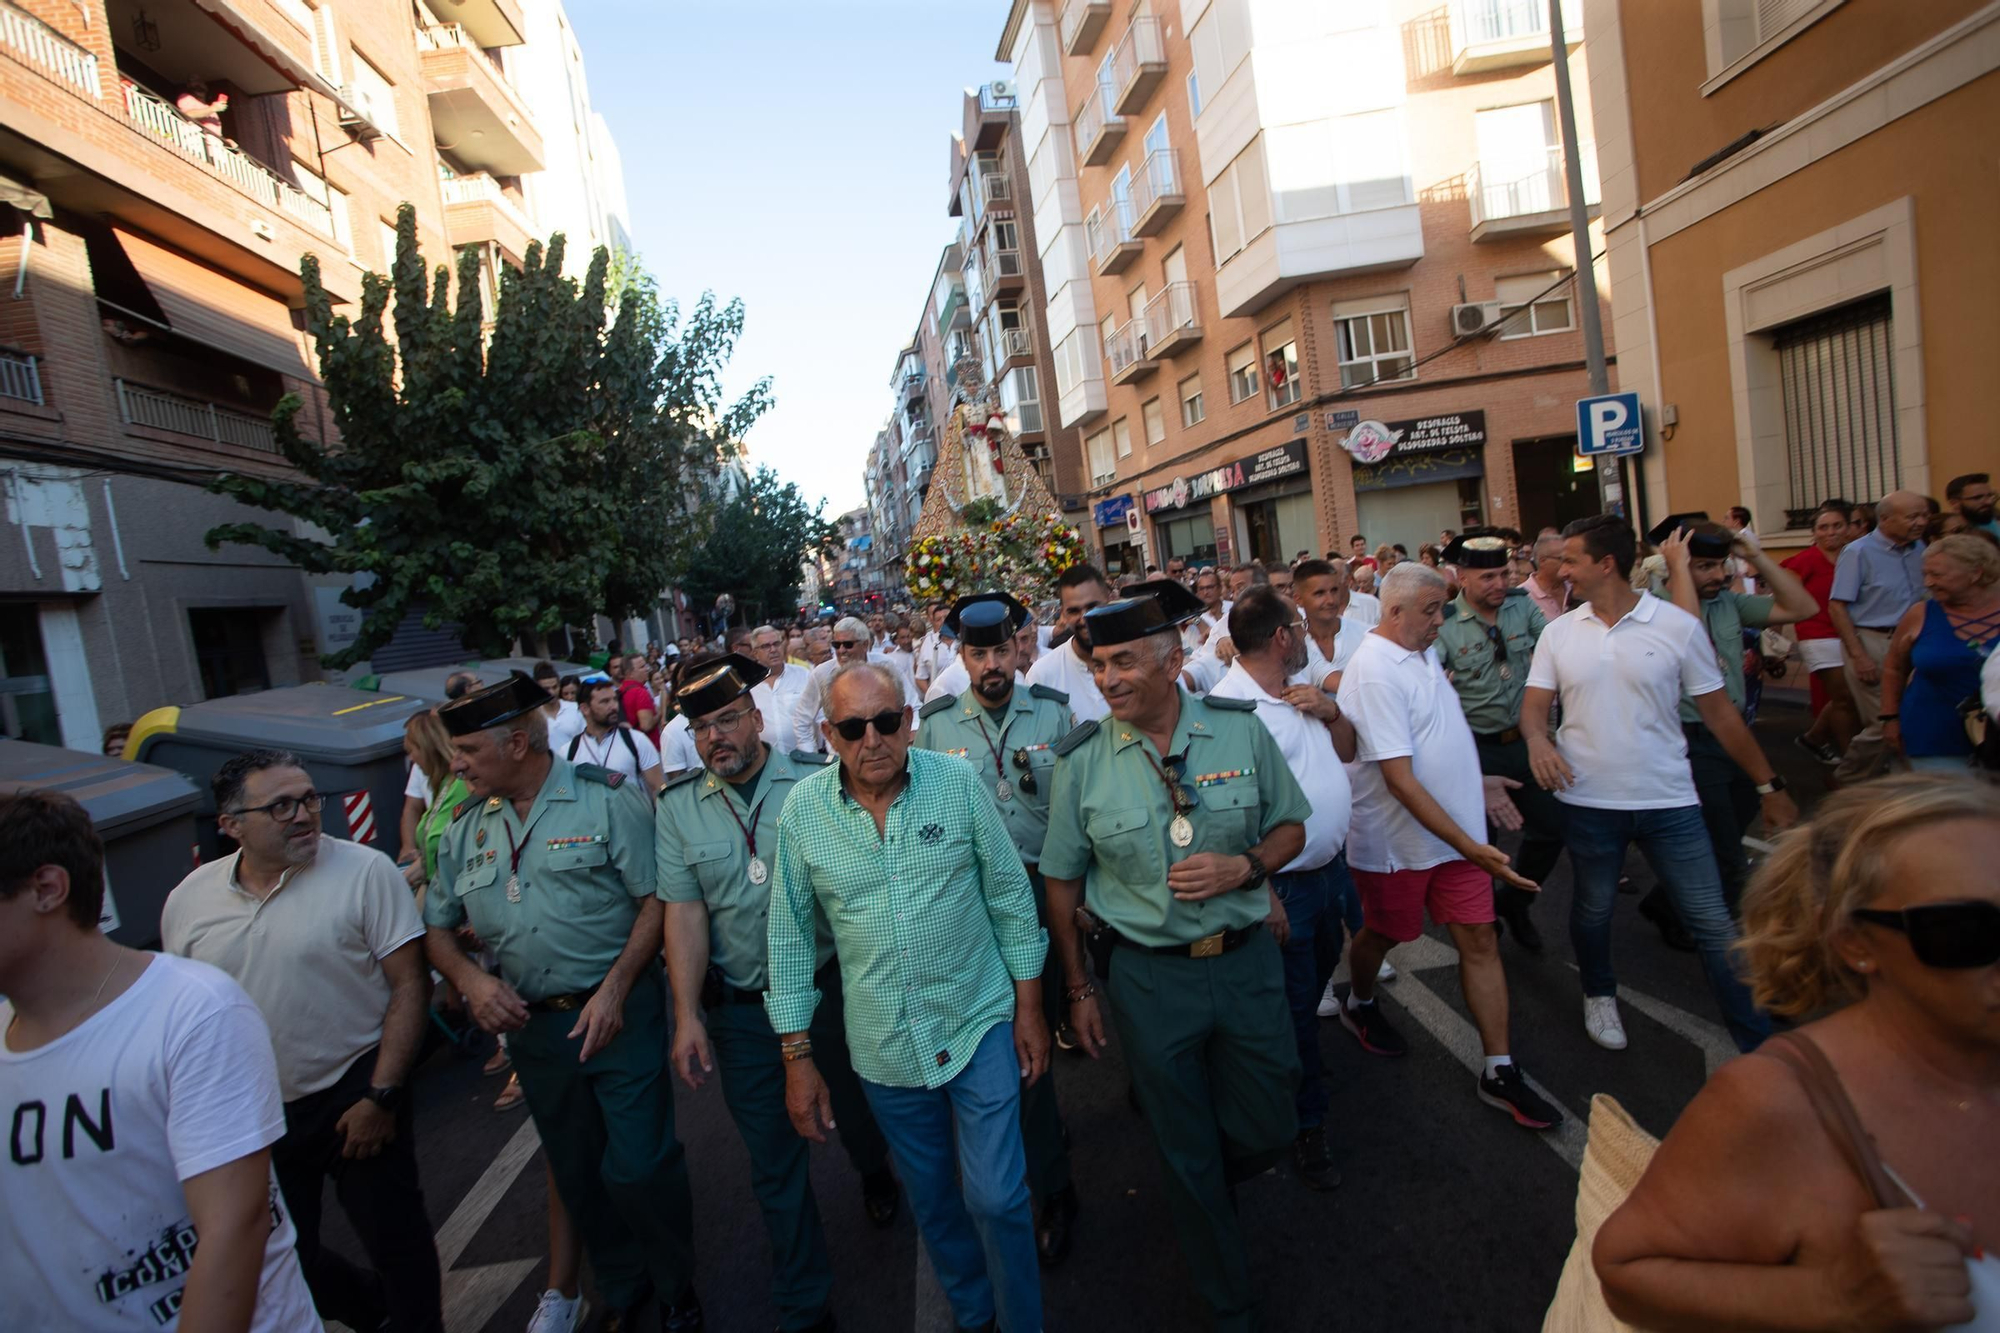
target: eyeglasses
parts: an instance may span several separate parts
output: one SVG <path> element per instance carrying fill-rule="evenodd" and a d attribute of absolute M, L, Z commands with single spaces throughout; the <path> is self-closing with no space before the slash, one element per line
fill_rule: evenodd
<path fill-rule="evenodd" d="M 318 815 L 323 808 L 325 798 L 317 792 L 312 792 L 302 797 L 282 797 L 263 805 L 255 807 L 246 807 L 224 812 L 238 817 L 259 812 L 268 813 L 274 821 L 281 823 L 291 821 L 302 807 L 309 814 Z"/>
<path fill-rule="evenodd" d="M 727 714 L 720 714 L 700 722 L 690 722 L 690 732 L 697 738 L 706 734 L 719 734 L 736 729 L 744 720 L 750 716 L 754 709 L 743 709 Z"/>
<path fill-rule="evenodd" d="M 832 640 L 832 647 L 839 650 L 852 650 L 859 646 L 858 641 L 850 640 Z"/>
<path fill-rule="evenodd" d="M 1928 967 L 1944 969 L 1965 969 L 1985 967 L 2000 962 L 2000 905 L 1985 900 L 1926 904 L 1899 910 L 1857 909 L 1852 914 L 1854 919 L 1904 932 L 1917 959 Z"/>
<path fill-rule="evenodd" d="M 885 738 L 899 733 L 903 726 L 904 714 L 902 710 L 881 712 L 871 717 L 829 720 L 829 724 L 844 739 L 850 742 L 858 742 L 863 739 L 869 726 L 873 726 L 877 734 Z"/>

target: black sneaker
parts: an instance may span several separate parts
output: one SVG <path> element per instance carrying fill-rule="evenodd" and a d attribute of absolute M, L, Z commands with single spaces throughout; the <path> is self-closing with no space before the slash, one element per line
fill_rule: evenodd
<path fill-rule="evenodd" d="M 1389 1025 L 1380 1011 L 1379 1004 L 1372 1002 L 1356 1008 L 1349 1005 L 1349 997 L 1343 996 L 1339 1014 L 1341 1025 L 1350 1032 L 1367 1052 L 1380 1056 L 1395 1057 L 1405 1055 L 1409 1049 L 1406 1040 Z"/>
<path fill-rule="evenodd" d="M 1036 1229 L 1038 1260 L 1043 1269 L 1052 1269 L 1060 1266 L 1070 1251 L 1072 1224 L 1078 1212 L 1078 1198 L 1073 1186 L 1067 1186 L 1046 1199 L 1040 1208 Z"/>
<path fill-rule="evenodd" d="M 1817 762 L 1825 766 L 1836 767 L 1842 758 L 1840 752 L 1827 742 L 1814 743 L 1802 734 L 1794 738 L 1795 744 L 1809 755 Z"/>
<path fill-rule="evenodd" d="M 1559 1125 L 1564 1117 L 1529 1085 L 1516 1064 L 1510 1063 L 1501 1066 L 1493 1075 L 1480 1077 L 1478 1084 L 1478 1098 L 1486 1104 L 1506 1112 L 1521 1126 L 1535 1130 L 1546 1130 Z"/>
<path fill-rule="evenodd" d="M 1333 1165 L 1327 1152 L 1324 1127 L 1314 1126 L 1300 1131 L 1293 1145 L 1293 1156 L 1295 1171 L 1302 1183 L 1316 1192 L 1329 1192 L 1341 1184 L 1341 1174 Z"/>
<path fill-rule="evenodd" d="M 701 1333 L 705 1326 L 703 1309 L 694 1289 L 690 1283 L 679 1300 L 670 1305 L 662 1303 L 660 1311 L 660 1327 L 663 1333 Z"/>
<path fill-rule="evenodd" d="M 899 1212 L 900 1190 L 897 1180 L 889 1168 L 885 1167 L 862 1178 L 862 1195 L 865 1212 L 871 1225 L 878 1229 L 885 1229 L 893 1225 Z"/>
<path fill-rule="evenodd" d="M 1528 952 L 1539 954 L 1543 948 L 1542 937 L 1529 912 L 1535 895 L 1509 885 L 1502 885 L 1495 892 L 1495 909 L 1499 920 L 1512 932 L 1517 943 Z"/>

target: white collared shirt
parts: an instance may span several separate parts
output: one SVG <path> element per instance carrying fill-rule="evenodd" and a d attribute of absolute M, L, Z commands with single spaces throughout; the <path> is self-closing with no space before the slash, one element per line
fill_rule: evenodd
<path fill-rule="evenodd" d="M 1350 591 L 1348 608 L 1343 615 L 1343 622 L 1351 618 L 1365 629 L 1371 628 L 1380 622 L 1381 614 L 1380 600 L 1376 595 L 1358 590 Z"/>
<path fill-rule="evenodd" d="M 792 719 L 797 699 L 804 690 L 810 675 L 810 668 L 804 668 L 786 661 L 778 674 L 769 676 L 751 689 L 752 700 L 761 713 L 763 724 L 761 738 L 768 744 L 789 750 L 793 747 Z"/>
<path fill-rule="evenodd" d="M 1096 685 L 1088 662 L 1078 657 L 1072 641 L 1066 642 L 1041 654 L 1026 673 L 1027 682 L 1058 690 L 1068 694 L 1070 709 L 1078 722 L 1101 720 L 1109 715 L 1109 708 Z"/>
<path fill-rule="evenodd" d="M 1614 625 L 1607 626 L 1587 603 L 1549 623 L 1535 649 L 1527 682 L 1529 688 L 1553 690 L 1561 697 L 1562 719 L 1555 744 L 1576 778 L 1572 786 L 1554 795 L 1566 803 L 1592 808 L 1634 810 L 1677 809 L 1698 804 L 1679 713 L 1682 693 L 1693 699 L 1726 687 L 1702 621 L 1649 593 L 1640 593 L 1635 607 Z"/>
<path fill-rule="evenodd" d="M 1352 796 L 1348 775 L 1333 746 L 1332 738 L 1325 724 L 1268 693 L 1248 674 L 1239 658 L 1214 687 L 1210 696 L 1255 701 L 1259 718 L 1269 730 L 1313 809 L 1305 821 L 1305 842 L 1299 855 L 1281 869 L 1286 873 L 1315 869 L 1331 861 L 1347 842 Z"/>
<path fill-rule="evenodd" d="M 1379 633 L 1369 632 L 1346 667 L 1337 697 L 1342 711 L 1354 725 L 1358 741 L 1356 759 L 1349 769 L 1354 795 L 1348 847 L 1348 863 L 1355 869 L 1379 873 L 1429 868 L 1462 858 L 1459 852 L 1425 828 L 1389 790 L 1381 772 L 1381 760 L 1409 757 L 1415 779 L 1471 839 L 1484 844 L 1487 834 L 1483 787 L 1476 744 L 1457 697 L 1432 649 L 1414 653 Z"/>
<path fill-rule="evenodd" d="M 1346 614 L 1340 620 L 1336 633 L 1333 659 L 1329 661 L 1312 635 L 1307 635 L 1308 662 L 1306 667 L 1293 678 L 1295 682 L 1323 686 L 1328 674 L 1344 672 L 1368 633 L 1368 627 Z"/>

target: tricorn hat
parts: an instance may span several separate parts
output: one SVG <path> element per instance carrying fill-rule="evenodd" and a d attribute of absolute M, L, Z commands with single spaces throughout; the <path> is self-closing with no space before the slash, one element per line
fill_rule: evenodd
<path fill-rule="evenodd" d="M 512 720 L 548 703 L 552 696 L 522 671 L 514 670 L 507 679 L 471 692 L 440 707 L 437 715 L 451 736 L 465 736 Z"/>
<path fill-rule="evenodd" d="M 1028 609 L 1014 597 L 1002 590 L 968 595 L 957 600 L 946 617 L 945 626 L 964 647 L 996 647 L 1008 641 L 1032 618 Z"/>
<path fill-rule="evenodd" d="M 1466 530 L 1446 545 L 1441 555 L 1442 563 L 1468 569 L 1504 568 L 1509 564 L 1514 546 L 1494 528 L 1481 527 Z"/>
<path fill-rule="evenodd" d="M 1125 590 L 1127 596 L 1089 611 L 1085 617 L 1093 647 L 1113 645 L 1177 629 L 1202 613 L 1204 606 L 1200 599 L 1176 580 L 1164 578 L 1136 583 Z"/>
<path fill-rule="evenodd" d="M 747 693 L 768 676 L 767 669 L 747 656 L 731 652 L 699 661 L 684 671 L 676 696 L 677 711 L 690 720 L 716 712 Z"/>
<path fill-rule="evenodd" d="M 1647 532 L 1647 540 L 1657 547 L 1681 529 L 1690 529 L 1689 550 L 1692 556 L 1708 559 L 1718 559 L 1729 555 L 1733 545 L 1733 536 L 1726 530 L 1711 522 L 1706 510 L 1670 515 Z"/>

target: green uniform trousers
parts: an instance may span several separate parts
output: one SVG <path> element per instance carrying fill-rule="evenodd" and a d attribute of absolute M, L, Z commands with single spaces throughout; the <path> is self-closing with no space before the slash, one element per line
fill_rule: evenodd
<path fill-rule="evenodd" d="M 1041 976 L 1043 1009 L 1051 1041 L 1049 1066 L 1041 1078 L 1023 1091 L 1021 1098 L 1021 1122 L 1030 1188 L 1037 1206 L 1072 1185 L 1072 1173 L 1066 1133 L 1055 1092 L 1057 1052 L 1052 1039 L 1063 1013 L 1061 974 L 1052 945 Z M 1036 866 L 1026 865 L 1040 921 L 1053 939 L 1056 930 L 1049 922 L 1046 882 Z"/>
<path fill-rule="evenodd" d="M 773 1252 L 773 1300 L 783 1329 L 808 1329 L 826 1315 L 833 1276 L 823 1228 L 810 1182 L 810 1143 L 793 1128 L 785 1104 L 786 1077 L 779 1042 L 762 1004 L 726 1002 L 708 1009 L 705 1021 L 714 1050 L 726 1104 L 751 1158 L 751 1187 L 763 1214 Z M 829 967 L 810 1030 L 815 1064 L 827 1085 L 841 1142 L 856 1170 L 865 1176 L 889 1168 L 889 1150 L 852 1068 L 846 1044 L 837 967 Z"/>
<path fill-rule="evenodd" d="M 640 975 L 624 1005 L 622 1031 L 586 1063 L 577 1061 L 581 1038 L 568 1038 L 578 1019 L 577 1012 L 531 1013 L 525 1027 L 509 1035 L 509 1050 L 546 1153 L 557 1190 L 580 1234 L 602 1297 L 613 1309 L 632 1305 L 644 1296 L 650 1283 L 663 1303 L 681 1299 L 693 1274 L 692 1200 L 684 1152 L 675 1131 L 664 991 L 660 966 L 651 965 Z"/>
<path fill-rule="evenodd" d="M 1301 1068 L 1285 993 L 1280 951 L 1270 932 L 1260 929 L 1252 940 L 1227 954 L 1203 959 L 1114 948 L 1111 967 L 1112 1017 L 1138 1100 L 1153 1131 L 1166 1182 L 1166 1192 L 1190 1277 L 1212 1312 L 1218 1333 L 1239 1333 L 1259 1326 L 1247 1254 L 1232 1195 L 1234 1184 L 1275 1166 L 1297 1135 L 1294 1095 Z"/>

